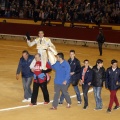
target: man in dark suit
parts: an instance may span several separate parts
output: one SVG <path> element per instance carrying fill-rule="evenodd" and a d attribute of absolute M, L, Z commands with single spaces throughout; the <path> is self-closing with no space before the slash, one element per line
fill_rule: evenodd
<path fill-rule="evenodd" d="M 80 78 L 80 73 L 81 67 L 80 62 L 75 56 L 75 50 L 70 50 L 70 60 L 69 58 L 68 62 L 70 65 L 71 68 L 70 77 L 71 75 L 68 85 L 69 88 L 70 84 L 72 84 L 74 88 L 77 98 L 78 104 L 81 104 L 82 100 L 81 99 L 80 92 L 78 87 L 78 83 Z M 60 98 L 60 100 L 59 104 L 62 104 L 64 99 L 64 95 L 62 94 Z"/>
<path fill-rule="evenodd" d="M 99 33 L 97 37 L 98 46 L 99 48 L 100 56 L 102 56 L 102 46 L 105 41 L 105 38 L 102 32 L 103 31 L 99 31 Z"/>
<path fill-rule="evenodd" d="M 106 72 L 106 88 L 109 89 L 110 93 L 110 99 L 109 106 L 107 110 L 108 113 L 110 113 L 112 108 L 113 103 L 115 102 L 116 106 L 112 109 L 116 110 L 120 108 L 120 106 L 116 95 L 119 87 L 120 87 L 120 69 L 118 68 L 118 64 L 117 60 L 114 60 L 114 58 L 111 62 L 111 67 L 108 68 Z"/>
<path fill-rule="evenodd" d="M 89 60 L 84 60 L 84 65 L 81 69 L 80 76 L 80 85 L 82 85 L 83 94 L 84 98 L 84 105 L 83 109 L 87 109 L 88 105 L 88 95 L 87 97 L 88 91 L 89 89 L 91 84 L 92 78 L 92 70 L 89 66 Z"/>

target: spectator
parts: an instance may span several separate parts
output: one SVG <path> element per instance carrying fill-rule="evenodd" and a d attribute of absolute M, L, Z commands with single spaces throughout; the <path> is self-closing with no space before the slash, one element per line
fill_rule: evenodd
<path fill-rule="evenodd" d="M 1 4 L 0 15 L 3 17 L 17 17 L 19 18 L 19 13 L 17 13 L 18 15 L 11 14 L 13 15 L 9 16 L 5 16 L 5 12 L 3 12 L 3 9 L 11 9 L 10 11 L 10 13 L 13 8 L 16 12 L 17 9 L 20 13 L 22 8 L 23 9 L 25 15 L 26 11 L 25 9 L 29 9 L 27 10 L 33 9 L 34 13 L 35 14 L 32 14 L 24 16 L 24 18 L 31 18 L 35 20 L 36 23 L 38 20 L 42 20 L 39 17 L 39 15 L 42 10 L 44 12 L 48 14 L 44 16 L 45 22 L 48 18 L 48 20 L 59 20 L 63 22 L 64 21 L 74 21 L 78 22 L 78 21 L 91 23 L 95 23 L 98 25 L 100 25 L 101 21 L 103 23 L 112 23 L 119 24 L 120 22 L 120 1 L 116 1 L 118 2 L 112 0 L 112 1 L 99 0 L 99 1 L 94 0 L 90 0 L 90 2 L 85 0 L 40 0 L 24 0 L 26 1 L 20 0 L 9 0 L 3 1 L 1 0 Z M 54 18 L 53 15 L 49 15 L 48 15 L 49 14 L 54 13 Z M 46 17 L 47 15 L 49 16 L 50 17 Z M 66 16 L 67 14 L 67 18 Z M 35 15 L 36 14 L 38 15 Z"/>
<path fill-rule="evenodd" d="M 23 10 L 20 10 L 19 14 L 19 18 L 23 18 L 24 16 Z"/>

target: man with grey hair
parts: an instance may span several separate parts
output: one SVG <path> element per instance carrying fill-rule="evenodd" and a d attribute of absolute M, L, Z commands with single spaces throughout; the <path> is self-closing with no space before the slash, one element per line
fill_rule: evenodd
<path fill-rule="evenodd" d="M 49 73 L 52 69 L 51 70 L 51 66 L 47 61 L 46 65 L 47 69 L 45 70 L 41 70 L 41 66 L 42 64 L 41 60 L 41 56 L 38 52 L 35 56 L 36 63 L 35 64 L 34 68 L 31 69 L 31 70 L 34 74 L 34 80 L 33 87 L 33 91 L 31 99 L 31 104 L 29 105 L 36 105 L 37 104 L 37 100 L 39 88 L 40 87 L 42 91 L 44 100 L 44 104 L 48 104 L 50 100 L 49 99 L 49 93 L 47 87 L 47 73 Z"/>

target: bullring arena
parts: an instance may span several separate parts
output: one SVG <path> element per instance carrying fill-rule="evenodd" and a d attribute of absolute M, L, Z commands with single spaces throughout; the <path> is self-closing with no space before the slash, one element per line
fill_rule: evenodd
<path fill-rule="evenodd" d="M 54 111 L 49 110 L 50 106 L 51 108 L 51 103 L 47 105 L 43 105 L 43 100 L 41 91 L 39 90 L 38 102 L 39 102 L 37 106 L 29 106 L 28 103 L 22 103 L 21 101 L 23 98 L 23 91 L 21 79 L 17 80 L 15 78 L 16 69 L 18 64 L 19 58 L 21 57 L 21 53 L 24 49 L 28 50 L 31 54 L 35 54 L 37 52 L 36 51 L 35 47 L 30 48 L 26 45 L 26 41 L 22 40 L 2 40 L 1 38 L 0 43 L 0 74 L 0 91 L 1 95 L 0 100 L 1 105 L 0 106 L 0 119 L 3 120 L 25 120 L 30 119 L 30 120 L 34 119 L 39 120 L 39 119 L 50 120 L 56 120 L 56 119 L 60 120 L 65 119 L 69 120 L 78 119 L 89 120 L 87 119 L 102 120 L 100 119 L 107 120 L 114 120 L 120 118 L 120 113 L 119 115 L 120 110 L 114 111 L 110 114 L 107 114 L 106 111 L 108 105 L 109 99 L 109 91 L 105 89 L 105 87 L 104 86 L 102 91 L 103 105 L 103 110 L 99 111 L 94 111 L 95 105 L 94 95 L 91 88 L 89 92 L 89 106 L 87 110 L 82 110 L 83 104 L 78 106 L 74 91 L 72 86 L 70 86 L 69 91 L 70 95 L 72 99 L 72 107 L 69 109 L 66 108 L 66 103 L 65 101 L 63 105 L 58 105 L 58 110 Z M 93 47 L 86 47 L 75 45 L 56 43 L 55 44 L 55 45 L 58 51 L 62 51 L 65 55 L 65 59 L 69 59 L 69 50 L 73 47 L 76 52 L 76 56 L 81 62 L 86 58 L 90 60 L 90 65 L 93 66 L 98 58 L 100 58 L 104 60 L 104 64 L 105 68 L 109 67 L 111 58 L 113 57 L 119 61 L 120 59 L 119 53 L 120 51 L 115 49 L 110 49 L 104 48 L 104 55 L 100 57 L 99 55 L 98 57 L 98 52 L 97 48 Z M 54 90 L 54 86 L 53 82 L 54 78 L 54 71 L 52 71 L 51 74 L 52 78 L 48 84 L 48 87 L 50 95 L 50 100 L 52 101 L 53 100 Z M 120 101 L 120 95 L 119 97 L 120 92 L 118 92 L 118 98 Z M 79 86 L 81 92 L 81 96 L 82 94 L 81 86 Z"/>
<path fill-rule="evenodd" d="M 105 69 L 111 66 L 110 60 L 114 59 L 118 60 L 118 65 L 120 68 L 120 28 L 119 24 L 117 25 L 108 25 L 102 24 L 99 28 L 96 24 L 74 23 L 74 28 L 70 27 L 70 22 L 66 22 L 64 25 L 60 22 L 52 21 L 50 27 L 47 21 L 45 25 L 39 25 L 42 23 L 39 21 L 35 23 L 33 20 L 18 19 L 0 18 L 0 120 L 116 120 L 120 118 L 120 110 L 113 110 L 110 114 L 105 112 L 108 107 L 110 94 L 108 90 L 103 85 L 101 96 L 102 94 L 103 106 L 103 110 L 94 111 L 95 106 L 95 102 L 94 95 L 92 87 L 90 89 L 88 94 L 89 104 L 88 108 L 85 110 L 83 110 L 84 101 L 83 98 L 82 86 L 78 85 L 79 87 L 82 99 L 82 105 L 77 104 L 76 96 L 72 84 L 69 88 L 68 91 L 71 97 L 72 103 L 71 108 L 66 108 L 67 103 L 64 101 L 63 105 L 58 105 L 58 110 L 50 110 L 52 104 L 54 93 L 54 83 L 55 71 L 52 70 L 51 74 L 51 79 L 48 84 L 48 89 L 50 97 L 50 104 L 44 105 L 43 95 L 42 94 L 41 89 L 39 89 L 38 102 L 37 106 L 30 106 L 28 102 L 24 103 L 22 102 L 23 98 L 23 90 L 21 76 L 19 80 L 16 80 L 16 71 L 20 57 L 22 56 L 22 50 L 28 50 L 30 54 L 35 55 L 37 51 L 35 46 L 30 48 L 26 42 L 25 36 L 26 32 L 30 33 L 32 40 L 37 36 L 39 30 L 43 30 L 45 33 L 45 37 L 49 37 L 56 47 L 58 52 L 63 52 L 65 56 L 65 60 L 69 60 L 69 51 L 73 48 L 76 52 L 76 56 L 80 61 L 83 66 L 83 60 L 88 59 L 90 63 L 90 66 L 94 66 L 97 59 L 101 59 L 104 61 L 104 65 Z M 96 40 L 97 35 L 100 29 L 104 34 L 106 39 L 103 48 L 103 55 L 99 56 L 98 46 Z M 117 95 L 120 103 L 120 90 L 118 90 Z M 30 88 L 33 88 L 32 84 Z"/>

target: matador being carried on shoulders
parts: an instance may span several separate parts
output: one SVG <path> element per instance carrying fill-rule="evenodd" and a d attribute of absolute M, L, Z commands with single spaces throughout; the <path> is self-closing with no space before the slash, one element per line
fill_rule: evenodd
<path fill-rule="evenodd" d="M 41 69 L 46 70 L 47 69 L 46 66 L 47 60 L 48 62 L 48 59 L 51 64 L 52 65 L 56 63 L 56 59 L 55 55 L 57 55 L 57 52 L 55 47 L 49 38 L 45 37 L 44 36 L 44 32 L 43 31 L 39 31 L 38 36 L 36 39 L 31 42 L 30 40 L 32 39 L 30 37 L 27 33 L 26 37 L 27 35 L 27 43 L 29 47 L 31 47 L 35 45 L 36 43 L 36 48 L 38 51 L 38 52 L 41 56 L 41 62 L 42 64 Z M 30 68 L 33 68 L 36 62 L 35 60 L 35 58 L 30 66 Z"/>

